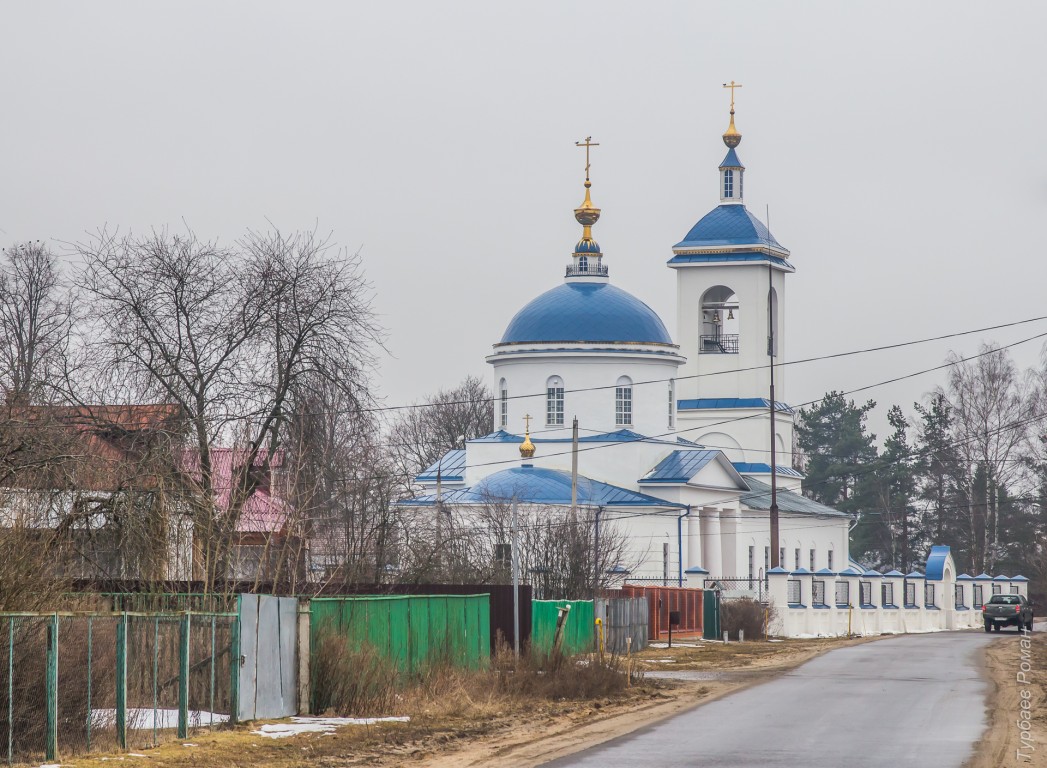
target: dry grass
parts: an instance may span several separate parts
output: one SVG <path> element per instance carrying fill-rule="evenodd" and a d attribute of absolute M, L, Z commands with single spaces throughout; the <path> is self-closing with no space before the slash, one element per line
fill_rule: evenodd
<path fill-rule="evenodd" d="M 819 638 L 737 642 L 691 641 L 668 648 L 648 648 L 634 656 L 636 666 L 641 669 L 665 671 L 674 670 L 694 670 L 711 671 L 788 665 L 801 658 L 808 657 L 832 648 L 864 641 L 835 638 Z"/>
<path fill-rule="evenodd" d="M 489 669 L 469 671 L 438 664 L 413 680 L 398 680 L 384 662 L 364 658 L 367 684 L 328 684 L 329 697 L 336 698 L 345 690 L 348 702 L 355 696 L 368 707 L 376 707 L 379 700 L 386 700 L 385 709 L 371 709 L 373 715 L 409 715 L 411 722 L 347 727 L 329 735 L 307 734 L 277 741 L 250 734 L 254 724 L 193 736 L 190 748 L 174 742 L 143 752 L 145 759 L 120 754 L 122 768 L 151 765 L 207 767 L 320 765 L 329 766 L 424 764 L 427 758 L 491 736 L 517 732 L 524 723 L 543 732 L 550 725 L 582 724 L 598 716 L 671 699 L 666 693 L 676 686 L 668 683 L 628 684 L 621 659 L 609 655 L 603 662 L 585 657 L 568 658 L 556 655 L 515 658 L 504 649 L 495 655 Z M 350 675 L 360 657 L 327 650 L 326 670 Z M 372 687 L 378 698 L 359 694 L 372 684 L 379 669 L 395 682 L 383 689 Z M 61 760 L 62 766 L 103 766 L 102 757 Z M 329 714 L 361 715 L 365 713 L 330 707 Z"/>

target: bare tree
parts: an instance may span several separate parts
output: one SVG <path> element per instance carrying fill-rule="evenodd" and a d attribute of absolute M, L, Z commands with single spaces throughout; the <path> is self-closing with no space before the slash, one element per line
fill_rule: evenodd
<path fill-rule="evenodd" d="M 73 311 L 73 302 L 59 272 L 57 259 L 44 242 L 35 241 L 16 244 L 4 250 L 0 268 L 0 383 L 9 399 L 25 403 L 40 398 L 46 389 L 55 385 L 57 374 L 62 370 L 62 358 L 67 354 Z"/>
<path fill-rule="evenodd" d="M 973 566 L 988 573 L 993 570 L 1000 553 L 1000 491 L 1023 490 L 1025 468 L 1019 459 L 1028 444 L 1027 412 L 1028 394 L 1026 384 L 1006 351 L 992 345 L 982 345 L 980 356 L 975 361 L 959 362 L 958 356 L 952 355 L 947 359 L 952 365 L 945 395 L 952 409 L 957 451 L 967 471 L 961 482 L 969 503 L 968 518 Z"/>
<path fill-rule="evenodd" d="M 591 597 L 595 589 L 605 588 L 614 581 L 618 572 L 634 570 L 643 558 L 643 554 L 632 551 L 624 530 L 612 516 L 604 515 L 600 525 L 598 550 L 596 544 L 596 509 L 584 507 L 572 514 L 569 508 L 545 505 L 517 504 L 517 537 L 519 564 L 522 582 L 533 584 L 542 599 Z M 508 583 L 511 578 L 511 502 L 492 499 L 483 504 L 465 505 L 448 504 L 411 509 L 404 518 L 404 579 L 416 581 L 442 581 L 454 583 Z M 433 518 L 443 515 L 446 519 L 442 525 L 437 525 Z"/>
<path fill-rule="evenodd" d="M 250 233 L 231 248 L 199 240 L 191 231 L 178 236 L 161 229 L 141 238 L 103 230 L 76 248 L 85 264 L 79 283 L 92 302 L 93 352 L 109 394 L 137 401 L 156 400 L 177 405 L 183 413 L 188 445 L 180 475 L 193 528 L 193 572 L 210 586 L 225 574 L 243 506 L 270 474 L 272 460 L 282 448 L 296 403 L 308 394 L 312 381 L 330 382 L 356 402 L 366 397 L 366 375 L 371 363 L 371 348 L 381 337 L 370 306 L 370 287 L 362 275 L 359 257 L 339 251 L 314 233 Z M 217 487 L 218 475 L 212 461 L 213 449 L 229 444 L 237 448 L 228 488 Z"/>
<path fill-rule="evenodd" d="M 426 398 L 423 402 L 405 410 L 393 423 L 389 432 L 390 452 L 404 489 L 409 489 L 415 475 L 435 462 L 449 450 L 464 448 L 466 440 L 487 434 L 491 431 L 494 417 L 492 393 L 479 377 L 469 376 L 458 385 L 450 389 L 441 390 Z"/>

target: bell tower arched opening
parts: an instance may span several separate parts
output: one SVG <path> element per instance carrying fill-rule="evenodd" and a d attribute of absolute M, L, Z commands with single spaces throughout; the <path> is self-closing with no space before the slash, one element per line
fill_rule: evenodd
<path fill-rule="evenodd" d="M 738 298 L 733 290 L 727 286 L 718 285 L 706 290 L 701 299 L 699 354 L 739 354 L 740 311 Z"/>

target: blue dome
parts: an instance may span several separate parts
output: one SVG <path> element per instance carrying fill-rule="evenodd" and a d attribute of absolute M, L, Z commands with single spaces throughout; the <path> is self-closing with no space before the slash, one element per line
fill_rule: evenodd
<path fill-rule="evenodd" d="M 584 238 L 579 240 L 574 249 L 574 254 L 601 255 L 600 247 L 595 241 L 590 238 Z"/>
<path fill-rule="evenodd" d="M 508 326 L 501 340 L 501 344 L 537 342 L 637 342 L 672 345 L 672 341 L 660 318 L 651 308 L 627 292 L 607 283 L 588 283 L 578 282 L 563 284 L 538 296 L 517 313 Z"/>
<path fill-rule="evenodd" d="M 744 205 L 732 204 L 718 206 L 700 220 L 674 248 L 749 245 L 770 247 L 785 250 L 775 239 L 766 226 L 748 211 Z"/>

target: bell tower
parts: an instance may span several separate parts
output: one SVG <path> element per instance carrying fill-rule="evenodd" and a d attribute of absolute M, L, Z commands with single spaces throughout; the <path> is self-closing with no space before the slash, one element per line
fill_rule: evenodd
<path fill-rule="evenodd" d="M 719 205 L 699 220 L 675 247 L 668 264 L 677 274 L 677 340 L 687 361 L 676 384 L 678 431 L 687 439 L 725 450 L 731 461 L 769 465 L 769 414 L 770 366 L 773 359 L 778 417 L 775 421 L 778 466 L 790 464 L 792 445 L 792 412 L 784 403 L 787 382 L 781 365 L 785 360 L 785 275 L 794 272 L 789 251 L 776 241 L 765 224 L 745 208 L 743 183 L 745 170 L 737 152 L 742 136 L 735 126 L 734 89 L 742 86 L 733 82 L 724 86 L 731 89 L 730 123 L 722 138 L 728 152 L 719 166 Z"/>

